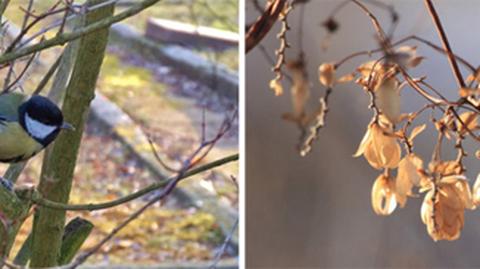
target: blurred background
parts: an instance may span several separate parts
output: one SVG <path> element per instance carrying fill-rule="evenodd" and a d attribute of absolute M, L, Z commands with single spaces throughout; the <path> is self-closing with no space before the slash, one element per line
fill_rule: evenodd
<path fill-rule="evenodd" d="M 270 64 L 259 46 L 246 56 L 246 151 L 246 198 L 247 218 L 246 222 L 247 240 L 246 252 L 248 268 L 362 268 L 407 267 L 414 268 L 441 267 L 445 268 L 478 267 L 480 263 L 477 247 L 480 243 L 480 211 L 465 212 L 465 225 L 460 239 L 452 242 L 433 242 L 419 216 L 422 198 L 410 199 L 404 209 L 399 208 L 389 217 L 376 216 L 371 207 L 370 196 L 373 183 L 379 172 L 370 167 L 364 158 L 352 158 L 373 114 L 368 109 L 369 97 L 360 87 L 352 83 L 336 86 L 329 102 L 330 108 L 326 125 L 310 154 L 301 158 L 295 148 L 299 134 L 296 126 L 281 119 L 281 114 L 291 111 L 290 94 L 287 85 L 283 96 L 276 98 L 267 85 L 274 76 Z M 318 83 L 317 68 L 323 62 L 336 61 L 353 52 L 378 48 L 370 20 L 355 5 L 349 4 L 335 16 L 340 28 L 329 40 L 330 45 L 327 50 L 321 49 L 328 35 L 321 24 L 341 1 L 314 0 L 307 2 L 304 13 L 304 37 L 303 42 L 312 88 L 310 111 L 318 105 L 318 99 L 326 90 Z M 466 58 L 474 65 L 480 61 L 479 42 L 475 29 L 480 2 L 467 0 L 454 1 L 436 0 L 435 4 L 454 52 Z M 395 40 L 414 34 L 441 45 L 434 26 L 422 1 L 403 0 L 399 1 L 380 1 L 394 6 L 399 16 L 399 24 L 394 36 Z M 457 93 L 457 87 L 446 57 L 412 40 L 409 44 L 418 45 L 418 53 L 426 57 L 425 61 L 410 73 L 414 76 L 428 75 L 428 81 L 448 98 L 453 98 Z M 298 56 L 298 36 L 301 11 L 298 7 L 288 16 L 292 29 L 287 34 L 293 48 L 288 50 L 288 60 Z M 434 139 L 431 125 L 416 139 L 415 150 L 426 160 L 430 160 Z M 402 90 L 402 112 L 409 112 L 419 108 L 425 102 L 409 88 Z M 268 54 L 274 58 L 274 51 L 280 46 L 275 34 L 281 30 L 278 23 L 262 43 Z M 366 3 L 385 27 L 389 28 L 391 21 L 389 12 Z M 477 159 L 469 158 L 466 163 L 471 185 L 480 171 Z M 339 74 L 347 74 L 369 58 L 361 57 L 341 67 Z M 258 14 L 251 1 L 247 0 L 247 23 L 254 21 Z M 454 158 L 455 152 L 450 143 L 444 150 L 444 159 Z M 479 147 L 470 141 L 467 148 L 471 156 Z M 466 70 L 462 69 L 465 78 L 468 74 Z"/>

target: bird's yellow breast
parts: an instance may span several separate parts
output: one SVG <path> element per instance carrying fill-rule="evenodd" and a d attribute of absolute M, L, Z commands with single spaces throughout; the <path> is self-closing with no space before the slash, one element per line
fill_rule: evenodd
<path fill-rule="evenodd" d="M 28 135 L 18 122 L 0 122 L 0 162 L 6 162 L 19 161 L 27 159 L 34 155 L 43 149 L 43 146 Z"/>

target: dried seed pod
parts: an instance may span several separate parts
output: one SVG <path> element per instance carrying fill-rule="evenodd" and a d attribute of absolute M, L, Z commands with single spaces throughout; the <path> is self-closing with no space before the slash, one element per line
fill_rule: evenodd
<path fill-rule="evenodd" d="M 461 123 L 460 120 L 457 120 L 457 128 L 460 134 L 463 135 L 465 134 L 469 131 L 467 130 L 474 131 L 479 128 L 478 119 L 478 114 L 474 112 L 465 112 L 460 115 Z"/>
<path fill-rule="evenodd" d="M 398 168 L 397 176 L 395 182 L 395 196 L 397 201 L 402 209 L 405 205 L 407 200 L 407 196 L 410 196 L 412 193 L 412 186 L 419 186 L 422 175 L 420 171 L 423 167 L 423 161 L 419 157 L 412 153 L 403 158 L 399 163 Z"/>
<path fill-rule="evenodd" d="M 291 71 L 293 80 L 291 91 L 292 98 L 293 116 L 297 121 L 301 120 L 305 113 L 305 106 L 310 96 L 310 89 L 305 68 L 303 61 L 297 61 L 293 62 L 289 62 L 286 67 Z"/>
<path fill-rule="evenodd" d="M 354 155 L 354 157 L 364 156 L 371 166 L 377 169 L 388 168 L 393 168 L 397 167 L 400 160 L 401 154 L 401 149 L 395 137 L 385 134 L 383 129 L 377 123 L 373 123 L 369 125 L 366 133 L 361 142 L 358 149 Z"/>
<path fill-rule="evenodd" d="M 274 79 L 270 81 L 269 86 L 274 92 L 275 96 L 279 96 L 283 94 L 283 87 L 280 81 L 276 79 Z"/>
<path fill-rule="evenodd" d="M 475 205 L 478 206 L 480 205 L 480 174 L 478 174 L 475 182 L 473 186 L 472 194 L 472 198 Z"/>
<path fill-rule="evenodd" d="M 395 210 L 397 203 L 394 193 L 394 183 L 392 179 L 382 174 L 376 179 L 372 188 L 371 199 L 373 209 L 376 214 L 381 215 L 385 215 L 383 216 L 389 215 Z"/>
<path fill-rule="evenodd" d="M 390 122 L 394 123 L 398 123 L 401 113 L 401 99 L 399 89 L 399 83 L 395 77 L 385 78 L 375 89 L 375 91 L 377 106 L 381 112 L 385 115 Z"/>
<path fill-rule="evenodd" d="M 326 87 L 330 88 L 334 86 L 333 85 L 335 81 L 335 66 L 331 63 L 325 63 L 320 65 L 318 70 L 319 74 L 319 79 L 320 83 Z"/>
<path fill-rule="evenodd" d="M 454 240 L 458 239 L 464 224 L 464 211 L 467 207 L 468 193 L 469 189 L 465 187 L 466 182 L 458 184 L 461 180 L 457 180 L 456 182 L 440 184 L 435 188 L 431 188 L 425 196 L 421 210 L 421 217 L 423 222 L 427 227 L 427 231 L 434 241 L 443 240 Z"/>

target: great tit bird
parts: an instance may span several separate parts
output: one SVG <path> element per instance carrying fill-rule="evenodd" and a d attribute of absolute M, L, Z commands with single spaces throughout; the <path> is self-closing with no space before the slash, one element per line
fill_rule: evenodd
<path fill-rule="evenodd" d="M 9 93 L 0 95 L 0 162 L 9 163 L 17 162 L 27 160 L 49 145 L 57 136 L 62 129 L 74 129 L 71 125 L 64 121 L 62 111 L 51 101 L 45 97 L 35 95 L 29 98 L 23 94 L 17 93 Z"/>

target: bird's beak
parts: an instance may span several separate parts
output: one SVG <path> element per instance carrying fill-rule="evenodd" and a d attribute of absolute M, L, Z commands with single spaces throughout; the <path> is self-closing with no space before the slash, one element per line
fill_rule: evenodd
<path fill-rule="evenodd" d="M 65 129 L 67 130 L 74 131 L 75 129 L 72 125 L 67 122 L 65 122 L 61 125 L 61 129 Z"/>

